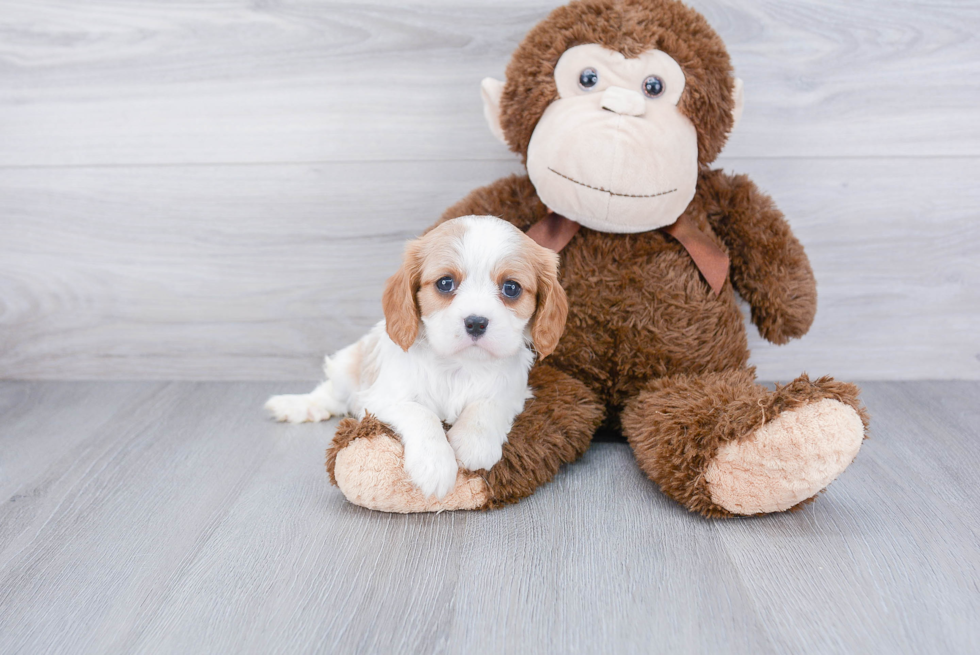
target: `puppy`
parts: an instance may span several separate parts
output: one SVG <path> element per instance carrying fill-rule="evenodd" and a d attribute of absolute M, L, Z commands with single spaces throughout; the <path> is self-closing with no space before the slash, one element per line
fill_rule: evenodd
<path fill-rule="evenodd" d="M 558 256 L 540 246 L 511 224 L 491 216 L 469 216 L 447 221 L 407 245 L 401 269 L 387 281 L 382 302 L 385 318 L 360 340 L 325 360 L 326 381 L 309 394 L 274 396 L 265 405 L 276 419 L 295 423 L 324 420 L 333 415 L 373 415 L 390 426 L 403 441 L 406 471 L 415 484 L 427 495 L 442 498 L 454 488 L 459 464 L 469 470 L 489 469 L 499 461 L 513 421 L 531 395 L 527 375 L 536 355 L 544 358 L 554 350 L 563 331 L 569 304 L 557 277 Z M 447 435 L 442 423 L 451 424 Z"/>

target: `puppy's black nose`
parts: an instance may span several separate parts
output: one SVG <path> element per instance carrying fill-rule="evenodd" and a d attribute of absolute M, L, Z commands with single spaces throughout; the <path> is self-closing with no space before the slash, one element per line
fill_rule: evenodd
<path fill-rule="evenodd" d="M 489 323 L 489 319 L 479 316 L 472 315 L 465 318 L 464 321 L 466 332 L 472 336 L 477 338 L 483 335 L 485 332 Z"/>

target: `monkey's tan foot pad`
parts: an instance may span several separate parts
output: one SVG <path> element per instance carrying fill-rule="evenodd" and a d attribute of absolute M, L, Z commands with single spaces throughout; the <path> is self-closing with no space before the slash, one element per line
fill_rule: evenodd
<path fill-rule="evenodd" d="M 374 436 L 354 439 L 336 454 L 334 474 L 337 484 L 349 502 L 373 510 L 396 513 L 436 512 L 446 510 L 471 510 L 485 507 L 490 497 L 485 481 L 478 475 L 462 470 L 458 473 L 455 488 L 441 500 L 425 496 L 411 481 L 404 468 L 404 453 L 402 443 L 386 434 L 379 434 Z"/>
<path fill-rule="evenodd" d="M 749 438 L 722 446 L 705 474 L 713 502 L 735 514 L 746 515 L 784 511 L 816 495 L 840 475 L 855 458 L 864 437 L 864 428 L 860 415 L 851 407 L 834 399 L 825 399 L 785 412 L 761 427 Z"/>

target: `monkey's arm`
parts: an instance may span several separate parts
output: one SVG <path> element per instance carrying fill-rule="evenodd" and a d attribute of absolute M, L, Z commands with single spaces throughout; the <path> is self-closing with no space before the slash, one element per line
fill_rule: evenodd
<path fill-rule="evenodd" d="M 500 179 L 489 185 L 474 190 L 464 198 L 446 210 L 436 225 L 452 218 L 469 215 L 490 215 L 502 218 L 524 231 L 547 215 L 548 211 L 538 197 L 532 184 L 527 176 L 513 175 Z"/>
<path fill-rule="evenodd" d="M 701 179 L 708 186 L 705 206 L 711 227 L 727 246 L 731 260 L 731 279 L 734 287 L 751 307 L 751 318 L 764 338 L 775 344 L 783 344 L 806 333 L 813 322 L 817 304 L 816 284 L 809 261 L 801 245 L 771 198 L 762 192 L 744 175 L 728 175 L 720 171 L 711 171 Z"/>

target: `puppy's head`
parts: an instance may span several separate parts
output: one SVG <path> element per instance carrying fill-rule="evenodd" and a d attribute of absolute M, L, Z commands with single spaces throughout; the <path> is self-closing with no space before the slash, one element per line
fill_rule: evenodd
<path fill-rule="evenodd" d="M 444 356 L 461 356 L 475 359 L 514 356 L 529 338 L 542 358 L 553 352 L 563 331 L 568 309 L 567 299 L 558 279 L 558 255 L 540 246 L 511 224 L 490 216 L 467 216 L 445 222 L 407 245 L 401 269 L 388 280 L 383 297 L 383 306 L 389 337 L 404 350 L 408 350 L 425 328 L 423 336 L 436 352 Z"/>

